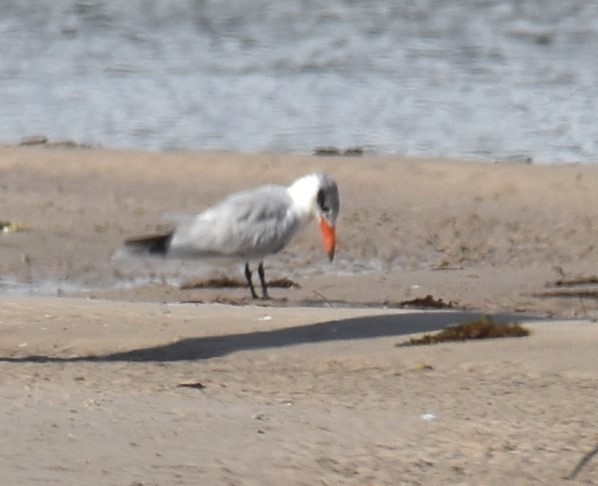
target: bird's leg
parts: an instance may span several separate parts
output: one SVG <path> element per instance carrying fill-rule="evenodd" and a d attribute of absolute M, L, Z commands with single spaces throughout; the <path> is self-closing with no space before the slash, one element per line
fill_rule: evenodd
<path fill-rule="evenodd" d="M 253 300 L 258 298 L 258 296 L 255 290 L 252 280 L 252 273 L 249 267 L 249 263 L 246 263 L 245 268 L 245 276 L 247 280 L 252 296 Z"/>
<path fill-rule="evenodd" d="M 258 267 L 258 273 L 260 280 L 260 281 L 262 288 L 263 299 L 265 300 L 270 299 L 267 288 L 267 284 L 265 280 L 265 274 L 263 264 L 261 261 Z"/>

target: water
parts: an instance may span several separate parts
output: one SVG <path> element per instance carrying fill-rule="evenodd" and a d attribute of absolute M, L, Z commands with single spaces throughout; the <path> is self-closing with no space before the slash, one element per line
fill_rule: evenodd
<path fill-rule="evenodd" d="M 584 0 L 418 0 L 404 1 L 176 0 L 45 0 L 3 0 L 0 4 L 0 141 L 14 142 L 31 135 L 114 147 L 150 150 L 199 149 L 311 153 L 316 146 L 363 147 L 368 153 L 460 157 L 494 160 L 533 158 L 537 162 L 593 162 L 598 160 L 598 61 L 598 3 Z"/>

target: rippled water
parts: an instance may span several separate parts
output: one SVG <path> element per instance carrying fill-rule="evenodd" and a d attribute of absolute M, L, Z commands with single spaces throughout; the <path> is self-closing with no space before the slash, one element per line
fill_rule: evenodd
<path fill-rule="evenodd" d="M 489 159 L 532 158 L 536 161 L 595 161 L 598 150 L 598 61 L 598 3 L 582 0 L 429 0 L 393 1 L 183 0 L 92 0 L 0 1 L 0 141 L 17 141 L 31 135 L 116 147 L 158 150 L 181 149 L 229 149 L 246 151 L 311 152 L 316 146 L 359 147 L 371 152 L 427 156 L 452 156 Z"/>

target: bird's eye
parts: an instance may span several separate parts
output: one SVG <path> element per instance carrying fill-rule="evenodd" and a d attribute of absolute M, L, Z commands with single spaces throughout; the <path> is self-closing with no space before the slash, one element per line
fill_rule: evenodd
<path fill-rule="evenodd" d="M 330 208 L 325 204 L 325 194 L 323 189 L 320 189 L 317 194 L 317 201 L 318 205 L 322 211 L 326 212 L 330 212 Z"/>

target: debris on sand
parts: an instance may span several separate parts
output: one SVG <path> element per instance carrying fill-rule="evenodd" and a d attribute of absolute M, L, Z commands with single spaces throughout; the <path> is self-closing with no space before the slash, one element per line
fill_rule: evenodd
<path fill-rule="evenodd" d="M 23 137 L 20 142 L 19 146 L 42 146 L 46 148 L 71 148 L 76 149 L 83 148 L 87 149 L 92 148 L 92 145 L 83 143 L 79 143 L 74 141 L 68 140 L 55 141 L 53 142 L 48 139 L 48 137 L 41 135 L 35 135 L 31 136 Z"/>
<path fill-rule="evenodd" d="M 547 286 L 562 287 L 570 287 L 585 286 L 598 285 L 598 276 L 590 276 L 588 277 L 580 277 L 568 279 L 562 278 L 551 284 L 547 284 Z"/>
<path fill-rule="evenodd" d="M 272 280 L 268 283 L 268 287 L 277 288 L 300 288 L 299 284 L 285 277 L 284 276 L 283 278 Z"/>
<path fill-rule="evenodd" d="M 34 135 L 35 136 L 31 136 L 23 137 L 20 143 L 21 146 L 25 146 L 44 145 L 48 143 L 48 139 L 46 136 L 42 136 Z"/>
<path fill-rule="evenodd" d="M 189 388 L 201 390 L 206 388 L 207 387 L 200 382 L 182 382 L 177 385 L 177 387 L 182 388 Z"/>
<path fill-rule="evenodd" d="M 442 299 L 435 298 L 431 295 L 427 295 L 426 297 L 422 298 L 417 298 L 410 300 L 406 300 L 399 303 L 399 307 L 429 308 L 440 309 L 454 308 L 457 306 L 457 302 L 451 301 L 446 302 Z"/>
<path fill-rule="evenodd" d="M 420 338 L 411 338 L 409 341 L 397 344 L 397 347 L 408 346 L 435 344 L 443 342 L 485 339 L 491 339 L 505 337 L 522 337 L 530 335 L 530 331 L 518 324 L 496 324 L 489 315 L 478 319 L 462 323 L 455 326 L 451 326 L 435 334 L 426 334 Z"/>
<path fill-rule="evenodd" d="M 180 286 L 180 290 L 207 289 L 234 288 L 247 288 L 247 282 L 243 280 L 226 277 L 217 277 L 204 280 L 197 280 L 184 283 Z M 268 288 L 292 288 L 290 287 L 300 288 L 299 284 L 287 278 L 281 278 L 279 279 L 272 280 L 267 283 Z"/>
<path fill-rule="evenodd" d="M 344 149 L 343 155 L 351 157 L 352 156 L 362 156 L 364 151 L 362 147 L 351 147 L 345 150 Z"/>
<path fill-rule="evenodd" d="M 0 219 L 0 232 L 3 233 L 11 233 L 21 231 L 23 230 L 23 226 L 21 224 L 9 221 L 1 221 Z"/>
<path fill-rule="evenodd" d="M 578 290 L 568 289 L 562 289 L 564 290 L 548 291 L 534 294 L 534 297 L 543 298 L 566 298 L 587 299 L 591 299 L 598 300 L 598 289 L 593 290 L 589 289 L 582 289 Z"/>
<path fill-rule="evenodd" d="M 364 151 L 362 147 L 350 147 L 344 150 L 338 148 L 333 146 L 326 146 L 322 147 L 318 147 L 313 151 L 314 155 L 319 156 L 335 156 L 356 157 L 362 156 Z"/>
<path fill-rule="evenodd" d="M 180 287 L 181 290 L 201 289 L 210 288 L 242 288 L 247 287 L 247 282 L 238 279 L 234 279 L 227 277 L 218 277 L 214 278 L 211 278 L 207 280 L 197 280 L 189 282 L 183 283 Z"/>
<path fill-rule="evenodd" d="M 583 276 L 567 277 L 561 268 L 557 267 L 559 273 L 561 278 L 553 282 L 546 283 L 546 287 L 552 290 L 541 291 L 533 295 L 534 297 L 541 298 L 566 298 L 589 299 L 598 299 L 598 276 Z"/>

